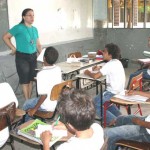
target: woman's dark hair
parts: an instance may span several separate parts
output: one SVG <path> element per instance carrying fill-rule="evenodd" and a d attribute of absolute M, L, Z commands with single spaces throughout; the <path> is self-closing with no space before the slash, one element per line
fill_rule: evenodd
<path fill-rule="evenodd" d="M 58 51 L 53 47 L 47 47 L 44 54 L 45 59 L 48 64 L 53 65 L 57 60 L 59 56 Z"/>
<path fill-rule="evenodd" d="M 60 98 L 58 102 L 57 109 L 57 110 L 61 117 L 63 122 L 67 124 L 71 124 L 76 130 L 81 131 L 85 130 L 90 128 L 90 127 L 94 121 L 95 117 L 95 109 L 93 101 L 93 99 L 83 90 L 75 89 L 73 88 L 69 90 L 68 91 L 67 93 L 67 89 L 63 90 L 61 94 L 60 93 Z"/>
<path fill-rule="evenodd" d="M 105 45 L 106 50 L 107 48 L 108 54 L 112 55 L 112 59 L 119 59 L 121 54 L 120 48 L 116 45 L 112 43 Z"/>
<path fill-rule="evenodd" d="M 25 9 L 24 9 L 22 13 L 22 19 L 20 23 L 21 24 L 22 23 L 23 25 L 24 21 L 23 16 L 27 16 L 26 15 L 29 11 L 33 11 L 33 9 L 29 8 Z"/>

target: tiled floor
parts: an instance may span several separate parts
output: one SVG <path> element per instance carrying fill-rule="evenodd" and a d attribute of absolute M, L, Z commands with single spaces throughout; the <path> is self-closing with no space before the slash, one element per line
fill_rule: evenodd
<path fill-rule="evenodd" d="M 39 147 L 33 147 L 33 146 L 26 143 L 20 143 L 20 141 L 15 140 L 15 146 L 16 150 L 32 150 L 39 149 Z M 126 76 L 126 83 L 128 82 L 128 78 L 131 72 L 132 72 L 136 71 L 139 66 L 135 64 L 129 64 L 129 67 L 127 68 L 125 68 Z M 150 105 L 142 105 L 142 109 L 143 115 L 145 115 L 150 114 Z M 6 146 L 1 149 L 3 150 L 11 150 L 10 146 L 6 145 Z M 87 92 L 90 92 L 94 97 L 95 93 L 95 89 L 92 89 Z M 125 108 L 121 107 L 121 112 L 124 114 L 126 114 L 126 112 Z M 136 110 L 137 106 L 133 106 L 132 109 L 132 111 Z M 25 102 L 23 100 L 19 102 L 22 104 Z"/>

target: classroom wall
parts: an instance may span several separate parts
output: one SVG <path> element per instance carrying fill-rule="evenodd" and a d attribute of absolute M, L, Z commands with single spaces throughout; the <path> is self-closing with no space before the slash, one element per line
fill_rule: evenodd
<path fill-rule="evenodd" d="M 125 57 L 131 59 L 145 58 L 144 54 L 143 56 L 143 51 L 150 51 L 150 48 L 148 46 L 148 38 L 150 35 L 150 30 L 148 29 L 107 29 L 107 35 L 106 39 L 107 43 L 112 42 L 118 44 L 122 51 L 122 57 Z"/>

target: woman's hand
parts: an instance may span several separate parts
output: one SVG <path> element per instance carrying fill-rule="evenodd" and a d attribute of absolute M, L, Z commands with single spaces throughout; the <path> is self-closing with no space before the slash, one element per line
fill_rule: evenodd
<path fill-rule="evenodd" d="M 16 49 L 12 49 L 10 55 L 15 55 L 16 53 Z"/>

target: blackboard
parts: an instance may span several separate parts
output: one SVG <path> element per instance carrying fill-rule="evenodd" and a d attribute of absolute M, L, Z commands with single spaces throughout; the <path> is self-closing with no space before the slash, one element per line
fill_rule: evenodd
<path fill-rule="evenodd" d="M 3 34 L 6 32 L 7 32 L 8 28 L 9 28 L 8 17 L 7 0 L 0 0 L 0 52 L 6 51 L 8 48 L 5 44 L 2 39 Z"/>
<path fill-rule="evenodd" d="M 21 21 L 21 15 L 22 11 L 26 8 L 31 8 L 34 10 L 35 16 L 35 20 L 33 25 L 35 25 L 38 29 L 40 37 L 41 44 L 46 46 L 47 45 L 52 44 L 50 45 L 57 44 L 86 39 L 93 38 L 93 1 L 91 0 L 7 0 L 8 2 L 8 12 L 9 24 L 10 28 L 16 24 Z"/>

